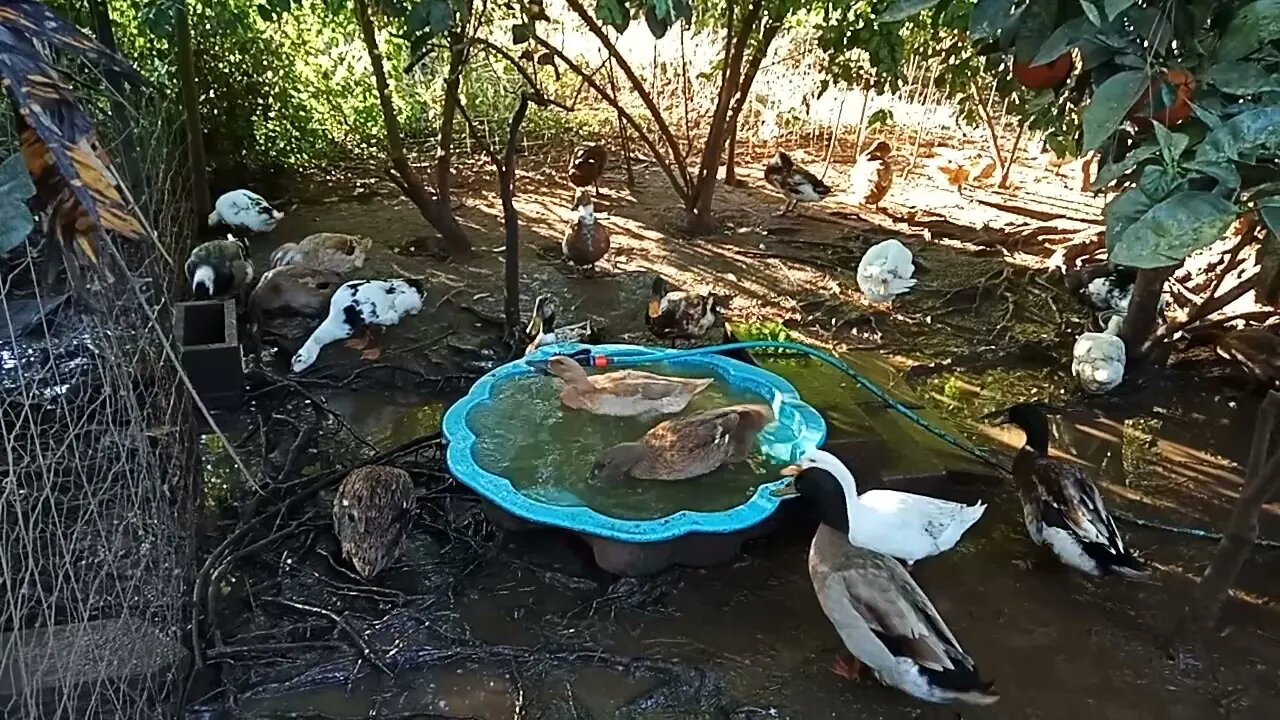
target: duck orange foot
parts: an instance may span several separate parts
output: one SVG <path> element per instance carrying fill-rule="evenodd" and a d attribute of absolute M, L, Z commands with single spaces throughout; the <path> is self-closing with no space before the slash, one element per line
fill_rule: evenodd
<path fill-rule="evenodd" d="M 840 654 L 832 664 L 830 668 L 832 672 L 853 682 L 859 682 L 862 669 L 862 663 L 856 658 L 851 655 Z"/>

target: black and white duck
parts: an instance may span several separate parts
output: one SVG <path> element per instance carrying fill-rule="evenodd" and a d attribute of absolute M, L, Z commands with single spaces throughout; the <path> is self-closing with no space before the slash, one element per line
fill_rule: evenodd
<path fill-rule="evenodd" d="M 557 310 L 554 300 L 548 295 L 540 295 L 535 301 L 532 316 L 526 328 L 526 335 L 531 339 L 525 351 L 526 355 L 544 346 L 563 343 L 575 343 L 594 344 L 598 342 L 600 334 L 589 319 L 578 323 L 564 326 L 557 325 Z"/>
<path fill-rule="evenodd" d="M 405 317 L 418 314 L 423 306 L 424 287 L 418 279 L 393 279 L 389 280 L 357 280 L 348 282 L 339 287 L 330 301 L 328 315 L 292 358 L 292 372 L 301 372 L 312 365 L 325 345 L 352 337 L 358 333 L 364 336 L 346 342 L 347 346 L 362 351 L 362 360 L 376 360 L 381 354 L 379 338 L 383 328 L 397 324 Z"/>
<path fill-rule="evenodd" d="M 216 200 L 213 211 L 208 217 L 209 226 L 225 225 L 236 232 L 258 234 L 270 232 L 284 216 L 283 212 L 275 209 L 260 195 L 245 189 L 236 189 L 223 194 Z"/>
<path fill-rule="evenodd" d="M 831 193 L 831 189 L 815 175 L 802 166 L 795 163 L 787 153 L 779 150 L 766 165 L 764 171 L 764 178 L 767 183 L 777 189 L 785 196 L 787 201 L 777 215 L 784 215 L 795 209 L 798 203 L 808 203 L 820 201 Z"/>
<path fill-rule="evenodd" d="M 189 281 L 193 298 L 199 300 L 217 297 L 242 297 L 250 286 L 254 276 L 254 267 L 242 240 L 228 233 L 226 238 L 202 243 L 193 249 L 185 265 L 185 271 Z"/>
<path fill-rule="evenodd" d="M 1017 404 L 986 418 L 996 420 L 998 424 L 1014 424 L 1025 433 L 1024 444 L 1015 456 L 1012 471 L 1022 506 L 1025 525 L 1032 540 L 1038 545 L 1047 546 L 1064 565 L 1096 577 L 1117 574 L 1132 578 L 1144 577 L 1148 571 L 1146 565 L 1126 546 L 1093 481 L 1081 466 L 1061 459 L 1048 457 L 1049 428 L 1044 410 L 1032 404 Z"/>

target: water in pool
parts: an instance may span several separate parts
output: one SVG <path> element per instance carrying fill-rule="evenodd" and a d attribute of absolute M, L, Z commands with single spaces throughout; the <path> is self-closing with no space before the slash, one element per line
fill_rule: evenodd
<path fill-rule="evenodd" d="M 671 482 L 624 479 L 594 483 L 587 478 L 592 464 L 602 451 L 618 443 L 638 440 L 650 428 L 671 416 L 628 418 L 600 416 L 562 408 L 559 399 L 560 380 L 537 375 L 508 379 L 494 388 L 490 401 L 471 410 L 467 423 L 477 435 L 475 454 L 478 464 L 489 472 L 510 479 L 514 487 L 526 495 L 548 503 L 569 506 L 584 505 L 608 516 L 627 519 L 650 519 L 666 516 L 682 509 L 713 512 L 733 508 L 748 500 L 760 485 L 778 480 L 783 463 L 756 450 L 748 462 L 722 467 L 712 473 L 688 480 Z M 696 396 L 680 416 L 740 403 L 766 403 L 759 395 L 731 388 L 720 380 Z M 653 366 L 640 369 L 671 376 L 714 377 L 712 373 L 695 369 Z"/>

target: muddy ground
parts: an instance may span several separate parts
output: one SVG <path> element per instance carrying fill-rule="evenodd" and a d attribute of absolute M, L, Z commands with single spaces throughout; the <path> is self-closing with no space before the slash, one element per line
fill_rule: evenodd
<path fill-rule="evenodd" d="M 618 580 L 598 572 L 580 542 L 556 531 L 504 536 L 485 523 L 473 498 L 442 476 L 433 446 L 401 459 L 424 493 L 407 558 L 370 587 L 343 574 L 327 530 L 326 487 L 278 547 L 270 543 L 233 556 L 212 616 L 215 635 L 202 707 L 233 707 L 244 717 L 343 718 L 764 718 L 1263 718 L 1280 706 L 1277 552 L 1260 547 L 1226 610 L 1227 631 L 1197 653 L 1167 648 L 1166 633 L 1215 546 L 1203 539 L 1126 522 L 1121 529 L 1158 569 L 1151 584 L 1087 581 L 1043 562 L 1024 536 L 1012 488 L 995 479 L 939 493 L 983 497 L 992 508 L 956 551 L 919 565 L 915 573 L 961 641 L 1004 696 L 991 709 L 932 708 L 870 683 L 852 685 L 826 670 L 839 644 L 813 597 L 803 561 L 813 522 L 794 508 L 779 532 L 748 544 L 741 559 L 727 567 L 674 570 L 654 578 Z M 885 203 L 871 212 L 833 200 L 796 218 L 772 218 L 779 202 L 749 170 L 746 187 L 724 188 L 717 199 L 724 232 L 704 239 L 683 236 L 677 204 L 657 169 L 637 164 L 637 185 L 629 190 L 617 166 L 602 180 L 598 206 L 615 244 L 599 278 L 584 278 L 558 262 L 558 243 L 570 215 L 571 195 L 552 171 L 521 173 L 516 204 L 522 219 L 521 306 L 526 314 L 540 292 L 556 296 L 564 323 L 593 317 L 614 340 L 642 340 L 641 313 L 653 272 L 680 286 L 729 294 L 731 320 L 782 320 L 800 338 L 837 348 L 870 350 L 890 362 L 913 393 L 994 447 L 1007 451 L 1021 438 L 978 425 L 973 418 L 1015 400 L 1048 400 L 1066 409 L 1054 445 L 1099 470 L 1109 504 L 1129 516 L 1178 527 L 1219 528 L 1231 510 L 1256 399 L 1222 367 L 1190 362 L 1145 374 L 1115 398 L 1087 399 L 1076 393 L 1069 374 L 1069 344 L 1090 320 L 1045 265 L 1049 250 L 1036 237 L 1090 230 L 1101 202 L 1074 191 L 1078 177 L 1060 177 L 1029 163 L 1014 173 L 1015 189 L 970 188 L 962 195 L 923 172 L 898 181 Z M 326 350 L 316 368 L 292 384 L 259 374 L 254 406 L 231 425 L 255 468 L 318 473 L 433 431 L 450 396 L 508 351 L 501 344 L 502 222 L 489 175 L 477 171 L 457 191 L 478 257 L 463 266 L 429 256 L 430 232 L 413 207 L 383 182 L 318 181 L 290 193 L 297 203 L 257 253 L 317 231 L 360 233 L 377 240 L 364 276 L 413 275 L 428 281 L 427 312 L 387 333 L 383 359 L 363 366 L 341 346 Z M 861 251 L 886 236 L 904 239 L 921 263 L 920 284 L 891 310 L 864 306 L 852 275 Z M 228 465 L 211 452 L 206 527 L 211 547 L 274 505 L 227 481 Z M 328 445 L 292 458 L 313 416 Z M 1275 505 L 1266 512 L 1262 535 L 1280 539 Z M 282 511 L 263 525 L 275 527 L 296 516 Z M 829 181 L 848 169 L 834 162 Z"/>

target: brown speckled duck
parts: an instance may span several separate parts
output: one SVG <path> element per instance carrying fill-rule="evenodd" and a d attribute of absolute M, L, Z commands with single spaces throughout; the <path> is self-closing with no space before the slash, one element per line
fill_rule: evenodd
<path fill-rule="evenodd" d="M 651 287 L 651 292 L 647 307 L 646 324 L 654 336 L 663 339 L 692 339 L 704 336 L 717 322 L 720 310 L 718 297 L 713 294 L 671 290 L 666 280 L 660 276 L 656 276 Z"/>
<path fill-rule="evenodd" d="M 557 355 L 547 362 L 547 372 L 565 382 L 560 394 L 562 404 L 567 407 L 600 415 L 627 417 L 649 414 L 673 414 L 682 411 L 694 397 L 712 384 L 714 379 L 669 377 L 635 370 L 617 370 L 592 376 L 587 375 L 584 368 L 572 359 Z"/>
<path fill-rule="evenodd" d="M 363 266 L 367 251 L 371 246 L 373 240 L 361 236 L 336 233 L 318 233 L 307 236 L 298 243 L 286 243 L 277 248 L 271 255 L 271 267 L 276 268 L 288 265 L 302 265 L 343 274 L 347 274 Z"/>
<path fill-rule="evenodd" d="M 355 469 L 343 480 L 336 493 L 333 506 L 334 527 L 344 555 L 363 578 L 370 578 L 389 565 L 398 555 L 411 520 L 414 503 L 414 493 L 411 478 L 405 471 L 390 466 L 373 465 Z"/>
<path fill-rule="evenodd" d="M 594 273 L 594 265 L 608 254 L 610 247 L 609 233 L 594 214 L 594 208 L 590 192 L 584 188 L 578 190 L 575 203 L 579 215 L 569 225 L 562 243 L 562 251 L 564 258 L 574 265 Z"/>
<path fill-rule="evenodd" d="M 591 474 L 592 481 L 617 479 L 628 476 L 638 479 L 675 481 L 693 478 L 712 472 L 722 465 L 746 461 L 754 445 L 756 436 L 774 418 L 769 406 L 757 404 L 742 404 L 702 412 L 662 422 L 650 430 L 638 441 L 619 444 L 605 451 L 592 465 Z"/>
<path fill-rule="evenodd" d="M 607 149 L 600 143 L 585 143 L 578 146 L 571 156 L 568 175 L 570 181 L 573 186 L 581 188 L 592 185 L 599 194 L 598 181 L 605 169 L 608 155 Z"/>

